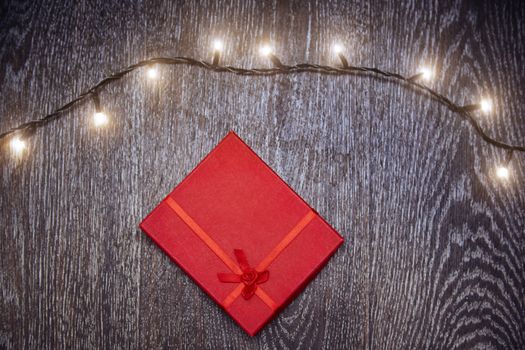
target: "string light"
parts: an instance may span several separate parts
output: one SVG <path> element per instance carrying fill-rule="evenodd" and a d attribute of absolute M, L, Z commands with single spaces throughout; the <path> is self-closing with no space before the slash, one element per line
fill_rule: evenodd
<path fill-rule="evenodd" d="M 344 55 L 343 54 L 344 47 L 340 44 L 339 43 L 335 43 L 333 46 L 333 50 L 334 52 L 339 58 L 343 67 L 344 68 L 348 68 L 348 61 Z"/>
<path fill-rule="evenodd" d="M 148 78 L 153 80 L 158 78 L 158 68 L 156 66 L 152 66 L 148 68 L 147 72 L 147 76 Z"/>
<path fill-rule="evenodd" d="M 336 42 L 333 46 L 333 50 L 335 54 L 339 54 L 343 52 L 343 46 L 341 44 L 337 43 Z"/>
<path fill-rule="evenodd" d="M 217 39 L 213 41 L 213 47 L 214 51 L 222 52 L 223 48 L 223 42 L 221 40 Z"/>
<path fill-rule="evenodd" d="M 93 123 L 96 128 L 104 126 L 108 123 L 109 119 L 107 115 L 103 112 L 101 108 L 100 99 L 95 89 L 92 93 L 92 97 L 95 107 L 95 112 L 93 116 Z"/>
<path fill-rule="evenodd" d="M 100 127 L 104 126 L 108 123 L 109 119 L 105 113 L 103 112 L 95 112 L 93 118 L 93 122 L 95 127 Z"/>
<path fill-rule="evenodd" d="M 492 108 L 492 101 L 488 99 L 482 99 L 479 104 L 480 105 L 480 109 L 485 113 L 487 113 L 491 112 Z"/>
<path fill-rule="evenodd" d="M 476 104 L 472 104 L 464 106 L 458 108 L 459 111 L 466 112 L 470 112 L 478 110 L 480 110 L 484 113 L 488 113 L 491 112 L 493 105 L 492 106 L 492 101 L 490 99 L 484 98 L 486 99 L 482 99 Z"/>
<path fill-rule="evenodd" d="M 273 48 L 269 45 L 265 44 L 261 46 L 259 50 L 260 54 L 264 56 L 269 58 L 275 67 L 278 68 L 283 69 L 287 67 L 288 66 L 283 65 L 281 61 L 275 56 Z"/>
<path fill-rule="evenodd" d="M 505 166 L 500 166 L 496 169 L 496 173 L 499 178 L 503 179 L 507 179 L 509 176 L 509 171 L 507 167 Z"/>
<path fill-rule="evenodd" d="M 19 154 L 25 150 L 27 146 L 25 141 L 20 138 L 21 137 L 16 136 L 11 139 L 10 144 L 11 148 L 15 154 Z"/>
<path fill-rule="evenodd" d="M 507 153 L 506 158 L 504 164 L 500 165 L 496 170 L 496 174 L 500 179 L 504 180 L 508 178 L 510 174 L 508 167 L 509 164 L 512 159 L 513 155 L 513 150 L 511 149 L 507 151 Z"/>
<path fill-rule="evenodd" d="M 223 49 L 223 44 L 221 40 L 216 39 L 213 43 L 213 58 L 212 63 L 214 66 L 218 66 L 219 64 L 220 56 Z"/>
<path fill-rule="evenodd" d="M 186 65 L 228 73 L 251 76 L 263 76 L 281 74 L 295 74 L 305 72 L 330 75 L 371 75 L 399 82 L 417 90 L 423 90 L 428 96 L 445 106 L 458 115 L 468 120 L 482 140 L 495 147 L 508 151 L 507 162 L 496 169 L 497 176 L 506 179 L 509 175 L 508 165 L 514 151 L 525 152 L 525 146 L 508 144 L 493 138 L 485 132 L 474 116 L 470 112 L 480 110 L 487 113 L 492 110 L 492 102 L 488 99 L 483 99 L 477 104 L 462 106 L 455 103 L 445 96 L 425 86 L 415 83 L 416 79 L 430 79 L 434 76 L 432 69 L 428 67 L 421 67 L 417 74 L 408 78 L 396 73 L 385 71 L 374 67 L 350 66 L 343 54 L 344 48 L 340 43 L 333 44 L 333 50 L 339 57 L 343 66 L 342 68 L 338 67 L 307 63 L 301 63 L 293 65 L 283 65 L 279 59 L 275 56 L 273 48 L 268 44 L 263 45 L 258 49 L 262 56 L 269 57 L 275 67 L 269 68 L 245 68 L 229 66 L 219 66 L 219 56 L 224 44 L 219 40 L 215 40 L 212 44 L 214 53 L 213 64 L 188 57 L 173 57 L 153 58 L 133 64 L 103 79 L 99 83 L 44 117 L 30 121 L 0 134 L 0 140 L 11 135 L 19 135 L 11 139 L 11 147 L 16 154 L 22 152 L 26 147 L 26 141 L 17 133 L 23 133 L 24 139 L 36 130 L 57 119 L 66 116 L 64 112 L 83 101 L 91 95 L 95 105 L 95 113 L 93 117 L 94 126 L 100 127 L 107 124 L 109 120 L 108 116 L 102 111 L 98 95 L 98 90 L 113 82 L 121 79 L 131 72 L 141 67 L 148 67 L 147 75 L 150 79 L 158 76 L 157 65 L 161 64 L 170 65 Z"/>
<path fill-rule="evenodd" d="M 421 78 L 428 81 L 429 80 L 433 77 L 433 70 L 428 67 L 422 67 L 421 69 L 420 67 Z"/>
<path fill-rule="evenodd" d="M 273 49 L 270 45 L 266 44 L 265 44 L 260 47 L 259 51 L 261 55 L 267 57 L 273 54 Z"/>
<path fill-rule="evenodd" d="M 432 69 L 428 67 L 424 66 L 424 67 L 419 68 L 418 72 L 414 75 L 408 78 L 409 81 L 415 81 L 421 79 L 428 81 L 431 80 L 434 74 Z"/>

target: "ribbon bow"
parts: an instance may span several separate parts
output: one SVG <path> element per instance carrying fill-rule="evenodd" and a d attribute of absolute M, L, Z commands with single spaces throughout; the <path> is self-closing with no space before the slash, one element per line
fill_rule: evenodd
<path fill-rule="evenodd" d="M 261 284 L 265 282 L 269 279 L 269 271 L 265 270 L 260 272 L 257 271 L 249 265 L 245 254 L 242 250 L 238 249 L 234 249 L 234 253 L 241 269 L 243 274 L 223 273 L 217 273 L 218 278 L 221 282 L 230 283 L 238 283 L 242 282 L 244 285 L 242 292 L 242 296 L 247 300 L 251 298 L 255 293 L 258 284 Z"/>

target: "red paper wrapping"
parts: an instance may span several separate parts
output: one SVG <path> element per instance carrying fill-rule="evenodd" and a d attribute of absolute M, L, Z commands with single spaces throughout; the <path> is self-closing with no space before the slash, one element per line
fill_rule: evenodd
<path fill-rule="evenodd" d="M 234 132 L 230 132 L 202 162 L 141 222 L 140 227 L 213 299 L 249 334 L 253 336 L 298 294 L 323 266 L 343 241 L 342 237 L 332 228 L 246 145 Z"/>

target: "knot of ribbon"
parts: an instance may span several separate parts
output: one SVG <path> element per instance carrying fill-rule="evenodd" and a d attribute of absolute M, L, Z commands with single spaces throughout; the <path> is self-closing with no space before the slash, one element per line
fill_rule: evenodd
<path fill-rule="evenodd" d="M 234 253 L 242 273 L 243 274 L 223 273 L 219 273 L 217 274 L 219 281 L 227 283 L 243 283 L 244 287 L 241 294 L 247 300 L 251 298 L 254 295 L 258 285 L 268 281 L 269 277 L 269 270 L 257 271 L 249 265 L 245 253 L 239 249 L 234 249 Z"/>

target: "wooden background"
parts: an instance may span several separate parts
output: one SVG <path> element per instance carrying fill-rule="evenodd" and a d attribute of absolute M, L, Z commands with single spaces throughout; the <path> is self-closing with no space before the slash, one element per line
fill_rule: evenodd
<path fill-rule="evenodd" d="M 525 155 L 519 153 L 512 163 L 510 180 L 502 182 L 494 176 L 495 166 L 504 159 L 504 153 L 481 142 L 467 123 L 434 102 L 395 83 L 363 76 L 329 77 L 313 74 L 258 78 L 219 74 L 189 67 L 161 67 L 161 80 L 149 83 L 141 70 L 102 91 L 101 98 L 112 124 L 100 131 L 91 126 L 92 103 L 77 106 L 62 119 L 40 130 L 30 141 L 30 150 L 17 160 L 6 150 L 0 151 L 0 348 L 120 348 L 345 349 L 352 348 L 385 349 L 525 348 Z M 167 1 L 25 1 L 0 4 L 0 128 L 1 132 L 58 107 L 111 72 L 147 57 L 184 55 L 210 59 L 210 42 L 217 37 L 225 39 L 224 63 L 247 67 L 270 65 L 257 54 L 257 45 L 266 38 L 272 41 L 282 62 L 338 63 L 329 49 L 335 40 L 345 44 L 350 62 L 411 75 L 421 63 L 434 66 L 438 77 L 430 84 L 459 103 L 470 104 L 486 94 L 496 102 L 492 115 L 477 114 L 481 124 L 495 137 L 514 143 L 525 144 L 525 6 L 524 2 L 424 1 L 309 1 L 271 2 L 236 0 L 219 2 Z M 231 129 L 235 130 L 256 152 L 347 239 L 329 264 L 295 301 L 255 338 L 250 338 L 138 229 L 138 223 L 211 149 Z"/>

